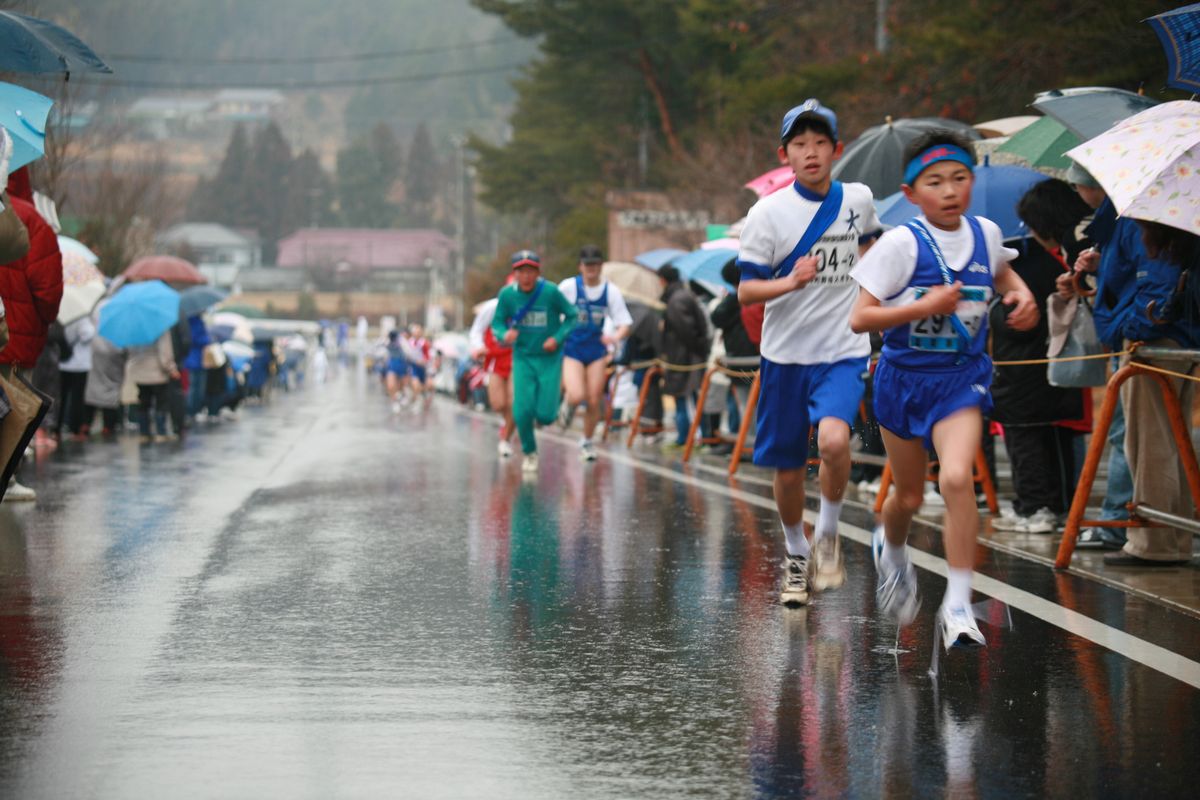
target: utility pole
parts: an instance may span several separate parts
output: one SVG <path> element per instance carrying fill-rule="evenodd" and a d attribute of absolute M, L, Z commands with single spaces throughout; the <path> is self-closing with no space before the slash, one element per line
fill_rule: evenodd
<path fill-rule="evenodd" d="M 455 254 L 455 291 L 454 298 L 456 330 L 465 328 L 465 310 L 464 306 L 465 278 L 466 204 L 467 200 L 465 158 L 464 150 L 466 139 L 458 134 L 450 137 L 455 149 L 455 189 L 457 202 Z"/>
<path fill-rule="evenodd" d="M 876 0 L 876 16 L 875 45 L 878 52 L 882 54 L 886 52 L 889 44 L 886 23 L 888 7 L 888 0 Z"/>

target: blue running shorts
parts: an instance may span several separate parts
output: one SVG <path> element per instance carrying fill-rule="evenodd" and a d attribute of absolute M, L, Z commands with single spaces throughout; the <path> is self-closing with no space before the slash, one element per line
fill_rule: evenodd
<path fill-rule="evenodd" d="M 401 358 L 389 358 L 386 371 L 391 374 L 401 377 L 405 376 L 408 372 L 408 365 L 405 359 Z"/>
<path fill-rule="evenodd" d="M 420 383 L 424 383 L 426 381 L 427 371 L 425 366 L 413 364 L 410 367 L 410 374 L 413 379 Z"/>
<path fill-rule="evenodd" d="M 754 455 L 755 465 L 783 469 L 803 468 L 807 463 L 810 428 L 826 417 L 838 418 L 850 425 L 854 423 L 865 388 L 863 376 L 867 369 L 868 358 L 859 357 L 826 364 L 776 364 L 764 358 L 761 362 L 760 396 L 757 407 L 757 427 Z"/>
<path fill-rule="evenodd" d="M 947 371 L 919 371 L 896 367 L 883 357 L 876 367 L 873 386 L 876 416 L 882 427 L 904 439 L 922 439 L 927 449 L 933 449 L 932 430 L 936 423 L 965 408 L 978 407 L 984 415 L 992 409 L 990 390 L 992 375 L 992 361 L 984 354 L 968 363 Z"/>
<path fill-rule="evenodd" d="M 564 344 L 563 352 L 564 357 L 573 359 L 580 362 L 586 366 L 607 356 L 608 351 L 606 346 L 598 339 L 590 339 L 582 342 L 574 341 L 569 337 Z"/>

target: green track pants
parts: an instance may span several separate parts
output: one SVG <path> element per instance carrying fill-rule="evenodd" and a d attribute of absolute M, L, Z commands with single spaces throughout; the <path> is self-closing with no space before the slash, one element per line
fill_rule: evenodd
<path fill-rule="evenodd" d="M 533 454 L 537 449 L 534 428 L 535 420 L 543 425 L 552 424 L 557 417 L 560 402 L 562 357 L 560 351 L 552 354 L 532 356 L 514 353 L 513 364 L 513 415 L 524 454 Z"/>

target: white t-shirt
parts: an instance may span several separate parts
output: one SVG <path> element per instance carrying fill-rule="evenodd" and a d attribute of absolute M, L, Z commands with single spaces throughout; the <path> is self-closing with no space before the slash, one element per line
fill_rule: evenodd
<path fill-rule="evenodd" d="M 584 285 L 586 297 L 593 302 L 600 299 L 606 284 L 608 289 L 605 311 L 606 317 L 617 327 L 628 325 L 632 325 L 632 319 L 620 290 L 610 282 L 602 280 L 600 284 L 594 287 Z M 569 302 L 574 305 L 577 299 L 575 278 L 571 277 L 560 282 L 558 288 Z"/>
<path fill-rule="evenodd" d="M 886 232 L 872 247 L 852 273 L 854 280 L 887 307 L 905 305 L 914 301 L 916 289 L 909 285 L 916 266 L 917 242 L 913 230 L 903 225 Z M 919 216 L 941 250 L 951 272 L 962 272 L 970 260 L 975 245 L 970 226 L 964 222 L 954 231 L 946 231 L 928 223 L 924 216 Z M 978 217 L 983 232 L 993 278 L 1012 260 L 1018 256 L 1018 252 L 1003 245 L 1002 234 L 998 226 L 989 219 Z"/>
<path fill-rule="evenodd" d="M 807 254 L 819 258 L 818 275 L 810 284 L 766 303 L 760 351 L 763 357 L 775 363 L 802 364 L 831 363 L 849 358 L 867 356 L 870 352 L 869 335 L 851 332 L 848 318 L 858 293 L 858 286 L 849 275 L 857 261 L 860 245 L 881 230 L 870 189 L 862 183 L 843 183 L 843 202 L 837 218 Z M 802 237 L 820 206 L 820 199 L 793 186 L 764 197 L 751 208 L 741 232 L 738 262 L 743 279 L 770 279 L 774 269 L 788 257 Z"/>

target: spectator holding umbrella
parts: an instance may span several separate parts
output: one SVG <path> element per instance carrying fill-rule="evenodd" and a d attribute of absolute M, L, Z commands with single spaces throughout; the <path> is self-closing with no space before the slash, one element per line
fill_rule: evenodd
<path fill-rule="evenodd" d="M 22 168 L 9 177 L 9 200 L 29 234 L 30 248 L 26 256 L 8 264 L 0 265 L 0 296 L 4 303 L 9 329 L 9 343 L 0 354 L 0 373 L 11 380 L 16 374 L 28 379 L 40 353 L 45 346 L 49 326 L 56 320 L 62 293 L 62 261 L 56 235 L 34 208 L 26 170 Z M 35 491 L 18 483 L 13 479 L 4 497 L 6 501 L 35 500 Z"/>
<path fill-rule="evenodd" d="M 175 359 L 172 331 L 168 329 L 152 344 L 131 348 L 127 367 L 130 378 L 137 384 L 140 413 L 139 418 L 140 442 L 147 443 L 154 441 L 166 441 L 170 438 L 167 433 L 166 418 L 171 409 L 170 382 L 179 380 L 180 374 Z M 151 431 L 152 414 L 155 423 L 156 435 L 152 440 Z"/>
<path fill-rule="evenodd" d="M 702 366 L 706 363 L 711 343 L 705 311 L 695 296 L 683 283 L 679 271 L 669 263 L 658 270 L 663 290 L 661 298 L 666 307 L 663 324 L 662 357 L 667 364 L 663 381 L 664 393 L 674 397 L 676 405 L 676 446 L 684 447 L 690 426 L 689 404 L 703 380 Z"/>

